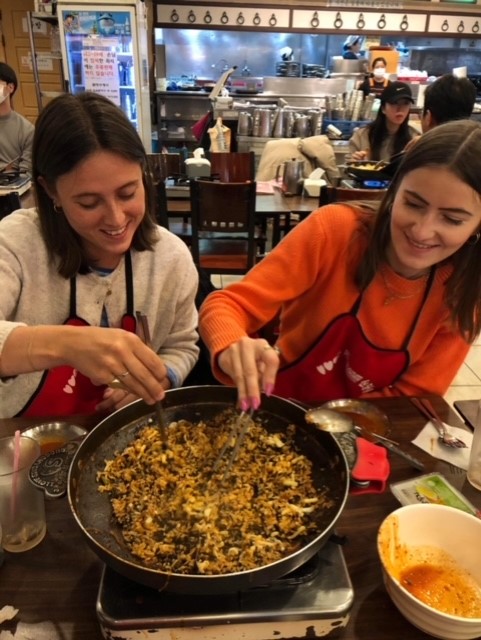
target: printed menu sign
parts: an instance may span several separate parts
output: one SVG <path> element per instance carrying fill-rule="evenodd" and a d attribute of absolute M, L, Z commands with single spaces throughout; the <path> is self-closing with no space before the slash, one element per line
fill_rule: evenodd
<path fill-rule="evenodd" d="M 109 48 L 85 48 L 83 51 L 83 65 L 86 90 L 95 92 L 106 97 L 119 106 L 120 106 L 119 74 L 118 67 L 117 55 L 116 51 Z"/>

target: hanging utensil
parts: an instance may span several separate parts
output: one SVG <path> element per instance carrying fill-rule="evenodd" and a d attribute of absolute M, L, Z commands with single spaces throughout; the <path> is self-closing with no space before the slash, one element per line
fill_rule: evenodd
<path fill-rule="evenodd" d="M 164 411 L 161 402 L 157 401 L 154 405 L 154 408 L 158 424 L 160 428 L 162 443 L 165 450 L 167 447 L 167 436 L 166 427 L 167 423 Z M 143 337 L 145 344 L 152 349 L 151 337 L 148 322 L 146 315 L 138 311 L 136 313 L 136 318 L 142 329 Z"/>

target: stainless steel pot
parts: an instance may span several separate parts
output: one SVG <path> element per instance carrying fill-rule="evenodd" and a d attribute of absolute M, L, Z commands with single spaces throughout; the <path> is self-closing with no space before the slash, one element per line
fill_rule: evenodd
<path fill-rule="evenodd" d="M 277 167 L 275 177 L 276 181 L 281 183 L 281 187 L 285 196 L 296 195 L 300 195 L 303 186 L 305 161 L 293 159 L 283 163 Z"/>
<path fill-rule="evenodd" d="M 238 135 L 250 136 L 252 131 L 253 120 L 252 115 L 248 112 L 240 112 L 238 116 L 238 126 L 237 131 Z"/>
<path fill-rule="evenodd" d="M 332 72 L 338 74 L 338 73 L 347 74 L 355 74 L 362 73 L 364 69 L 366 64 L 366 60 L 362 59 L 352 60 L 354 59 L 345 59 L 341 56 L 332 56 Z"/>
<path fill-rule="evenodd" d="M 323 510 L 318 523 L 318 531 L 306 544 L 290 555 L 274 563 L 248 571 L 218 575 L 196 575 L 174 574 L 145 567 L 129 551 L 123 542 L 119 529 L 113 521 L 108 496 L 97 491 L 96 474 L 104 465 L 106 459 L 110 458 L 132 441 L 139 427 L 154 415 L 151 407 L 140 401 L 135 402 L 109 416 L 95 427 L 80 445 L 73 459 L 68 478 L 68 501 L 74 517 L 89 545 L 101 559 L 119 573 L 142 584 L 181 593 L 210 594 L 238 591 L 261 585 L 288 573 L 300 566 L 320 549 L 328 539 L 345 504 L 348 492 L 348 470 L 344 456 L 335 438 L 304 423 L 305 410 L 297 405 L 281 398 L 264 398 L 258 416 L 269 430 L 285 430 L 290 423 L 296 425 L 296 446 L 313 462 L 314 482 L 320 493 L 330 497 L 330 505 Z M 209 419 L 236 403 L 237 389 L 218 386 L 200 386 L 168 391 L 163 403 L 169 422 L 181 419 L 197 422 L 201 419 Z"/>
<path fill-rule="evenodd" d="M 294 125 L 294 130 L 296 135 L 303 138 L 311 136 L 311 118 L 307 115 L 299 115 L 296 119 Z"/>

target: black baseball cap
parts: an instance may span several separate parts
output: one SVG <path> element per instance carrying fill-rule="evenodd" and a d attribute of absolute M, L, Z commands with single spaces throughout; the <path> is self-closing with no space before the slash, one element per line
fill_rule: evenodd
<path fill-rule="evenodd" d="M 14 94 L 18 86 L 17 77 L 14 70 L 8 65 L 6 63 L 0 62 L 0 81 L 4 81 L 8 84 L 13 84 L 15 89 L 14 88 Z"/>
<path fill-rule="evenodd" d="M 414 103 L 411 90 L 408 84 L 398 81 L 394 81 L 385 88 L 381 94 L 380 99 L 382 104 L 389 103 L 393 104 L 402 99 L 407 99 Z"/>

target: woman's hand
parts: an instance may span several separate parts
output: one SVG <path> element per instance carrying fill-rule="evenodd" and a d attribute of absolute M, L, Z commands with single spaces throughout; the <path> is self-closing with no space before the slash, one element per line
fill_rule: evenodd
<path fill-rule="evenodd" d="M 218 365 L 234 382 L 238 391 L 239 404 L 242 410 L 247 410 L 251 408 L 255 410 L 260 406 L 260 395 L 262 390 L 268 397 L 273 391 L 276 376 L 280 362 L 277 350 L 264 339 L 254 339 L 246 337 L 231 345 L 218 355 Z"/>
<path fill-rule="evenodd" d="M 352 153 L 351 158 L 354 161 L 360 161 L 367 160 L 368 158 L 368 152 L 365 150 L 359 150 L 361 151 L 356 151 Z"/>
<path fill-rule="evenodd" d="M 139 397 L 125 390 L 108 388 L 104 392 L 103 399 L 96 407 L 96 411 L 101 412 L 113 412 L 139 399 Z"/>
<path fill-rule="evenodd" d="M 99 409 L 117 408 L 118 403 L 126 404 L 134 398 L 125 400 L 121 395 L 126 392 L 151 404 L 158 400 L 162 400 L 170 383 L 165 365 L 160 358 L 151 348 L 147 347 L 137 335 L 121 329 L 90 327 L 81 327 L 76 330 L 75 341 L 63 335 L 63 339 L 68 339 L 69 349 L 66 359 L 69 364 L 89 378 L 96 385 L 109 385 L 116 377 L 121 383 L 120 394 L 108 394 Z"/>

